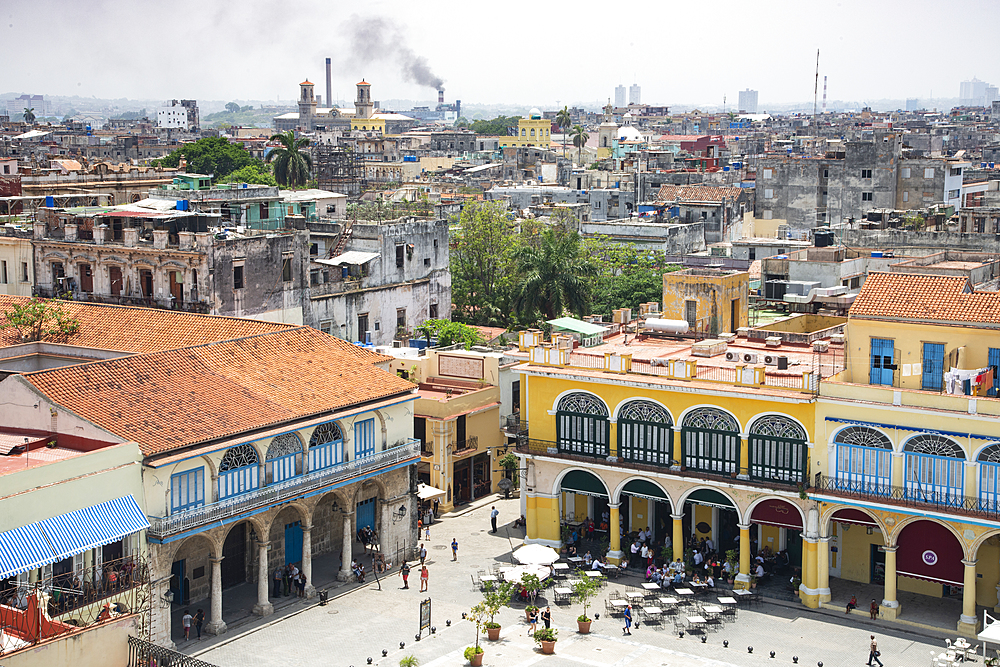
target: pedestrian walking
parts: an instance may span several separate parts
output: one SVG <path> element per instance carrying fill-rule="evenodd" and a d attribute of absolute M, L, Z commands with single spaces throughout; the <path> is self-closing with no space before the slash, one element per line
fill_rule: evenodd
<path fill-rule="evenodd" d="M 420 562 L 421 566 L 423 566 L 427 555 L 427 551 L 423 543 L 420 544 L 419 552 Z"/>
<path fill-rule="evenodd" d="M 400 574 L 402 578 L 404 584 L 403 589 L 408 589 L 408 577 L 410 572 L 410 568 L 408 564 L 404 561 L 400 568 Z"/>
<path fill-rule="evenodd" d="M 883 667 L 883 663 L 879 660 L 880 652 L 878 649 L 877 642 L 874 635 L 870 635 L 870 653 L 867 665 L 872 666 L 872 660 L 878 663 L 878 667 Z"/>
<path fill-rule="evenodd" d="M 429 524 L 425 524 L 425 540 L 429 541 L 430 539 L 430 531 Z"/>
<path fill-rule="evenodd" d="M 492 528 L 492 533 L 497 533 L 497 520 L 499 513 L 495 506 L 492 506 L 490 515 Z"/>
<path fill-rule="evenodd" d="M 541 614 L 541 619 L 543 622 L 546 629 L 550 628 L 551 616 L 551 612 L 550 607 L 547 606 L 545 610 Z"/>
<path fill-rule="evenodd" d="M 204 609 L 199 608 L 196 613 L 194 617 L 195 626 L 197 631 L 197 636 L 200 641 L 201 637 L 201 633 L 205 617 Z"/>
<path fill-rule="evenodd" d="M 426 565 L 422 565 L 420 576 L 420 592 L 424 592 L 428 590 L 428 582 L 429 574 L 428 569 Z"/>
<path fill-rule="evenodd" d="M 184 614 L 182 618 L 183 636 L 185 641 L 190 640 L 190 632 L 193 618 L 189 610 L 185 610 Z"/>
<path fill-rule="evenodd" d="M 623 628 L 623 635 L 631 635 L 630 629 L 632 624 L 632 618 L 631 605 L 627 605 L 623 615 L 625 624 Z"/>
<path fill-rule="evenodd" d="M 452 550 L 453 554 L 453 561 L 457 561 L 458 546 L 457 538 L 453 538 L 451 545 Z"/>
<path fill-rule="evenodd" d="M 535 633 L 537 629 L 538 612 L 537 608 L 529 611 L 528 617 L 529 627 L 528 635 L 531 636 Z"/>

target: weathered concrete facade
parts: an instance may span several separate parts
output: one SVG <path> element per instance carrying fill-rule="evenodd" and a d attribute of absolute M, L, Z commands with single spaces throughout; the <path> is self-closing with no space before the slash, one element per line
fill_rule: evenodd
<path fill-rule="evenodd" d="M 735 333 L 739 327 L 748 326 L 748 308 L 746 296 L 749 290 L 749 274 L 745 272 L 698 268 L 664 273 L 663 305 L 661 318 L 687 321 L 692 331 L 706 332 L 713 336 L 725 332 Z"/>

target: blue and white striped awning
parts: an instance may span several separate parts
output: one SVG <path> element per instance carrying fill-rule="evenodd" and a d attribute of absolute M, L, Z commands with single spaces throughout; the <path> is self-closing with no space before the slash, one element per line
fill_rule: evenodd
<path fill-rule="evenodd" d="M 0 580 L 56 561 L 53 553 L 41 531 L 38 524 L 31 524 L 0 533 Z"/>
<path fill-rule="evenodd" d="M 58 560 L 100 546 L 111 543 L 125 536 L 150 527 L 147 519 L 132 497 L 129 495 L 94 506 L 44 520 L 39 523 L 54 551 Z"/>
<path fill-rule="evenodd" d="M 146 517 L 130 494 L 117 499 L 0 533 L 0 580 L 112 542 L 149 527 Z"/>

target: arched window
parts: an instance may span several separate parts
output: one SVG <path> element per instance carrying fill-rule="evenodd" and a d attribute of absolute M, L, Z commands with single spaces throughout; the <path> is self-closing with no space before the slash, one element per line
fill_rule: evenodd
<path fill-rule="evenodd" d="M 333 466 L 343 462 L 343 436 L 339 425 L 335 422 L 327 422 L 316 427 L 310 439 L 308 458 L 310 472 Z"/>
<path fill-rule="evenodd" d="M 526 136 L 526 132 L 525 129 L 522 128 L 521 131 L 521 136 L 524 137 Z"/>
<path fill-rule="evenodd" d="M 685 417 L 682 424 L 682 467 L 703 472 L 726 474 L 739 473 L 740 445 L 739 424 L 731 415 L 719 409 L 706 407 L 693 409 Z"/>
<path fill-rule="evenodd" d="M 670 466 L 672 458 L 673 422 L 668 412 L 661 406 L 650 401 L 636 400 L 627 403 L 619 410 L 618 425 L 618 455 L 622 460 Z"/>
<path fill-rule="evenodd" d="M 890 493 L 892 441 L 883 433 L 873 428 L 865 426 L 848 426 L 837 433 L 834 439 L 836 450 L 836 472 L 835 477 L 837 488 L 842 490 L 859 491 L 869 494 L 886 495 Z"/>
<path fill-rule="evenodd" d="M 581 392 L 575 392 L 562 397 L 557 408 L 557 447 L 560 452 L 564 452 L 599 457 L 607 457 L 609 453 L 610 422 L 608 409 L 602 401 L 593 395 Z"/>
<path fill-rule="evenodd" d="M 754 421 L 748 438 L 750 477 L 755 479 L 800 483 L 806 482 L 808 474 L 808 454 L 807 435 L 804 429 L 792 419 L 779 415 L 766 415 Z"/>
<path fill-rule="evenodd" d="M 904 444 L 905 456 L 905 495 L 909 499 L 940 505 L 951 506 L 962 501 L 964 494 L 964 470 L 965 452 L 958 443 L 942 435 L 931 433 L 921 433 L 911 438 Z"/>
<path fill-rule="evenodd" d="M 983 449 L 978 456 L 979 468 L 979 498 L 981 509 L 997 512 L 1000 507 L 1000 442 L 994 442 Z"/>
<path fill-rule="evenodd" d="M 259 457 L 255 448 L 247 443 L 228 449 L 219 466 L 218 487 L 220 500 L 233 496 L 249 492 L 257 488 L 259 484 Z"/>
<path fill-rule="evenodd" d="M 265 455 L 267 483 L 277 483 L 293 477 L 301 472 L 301 464 L 302 442 L 294 433 L 287 433 L 274 437 Z"/>

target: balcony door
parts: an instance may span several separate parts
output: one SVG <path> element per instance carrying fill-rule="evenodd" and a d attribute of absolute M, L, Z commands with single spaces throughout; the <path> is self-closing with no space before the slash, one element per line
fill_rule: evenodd
<path fill-rule="evenodd" d="M 670 466 L 672 458 L 673 424 L 670 414 L 661 406 L 650 401 L 638 400 L 628 402 L 619 410 L 618 421 L 618 455 L 622 460 L 657 465 Z"/>
<path fill-rule="evenodd" d="M 722 410 L 707 407 L 694 409 L 686 415 L 682 424 L 682 465 L 690 470 L 724 474 L 738 473 L 741 442 L 739 425 L 735 418 Z"/>
<path fill-rule="evenodd" d="M 895 367 L 894 362 L 894 340 L 889 339 L 871 338 L 871 355 L 870 384 L 892 386 Z"/>
<path fill-rule="evenodd" d="M 218 481 L 219 489 L 219 500 L 243 494 L 258 488 L 259 482 L 259 458 L 255 449 L 251 445 L 245 444 L 227 450 L 220 465 Z"/>
<path fill-rule="evenodd" d="M 581 392 L 574 392 L 563 397 L 559 402 L 557 410 L 557 445 L 560 452 L 598 457 L 607 457 L 609 453 L 610 427 L 609 412 L 605 404 L 595 396 Z"/>
<path fill-rule="evenodd" d="M 756 420 L 751 428 L 748 438 L 750 475 L 751 479 L 778 481 L 790 483 L 802 483 L 806 481 L 808 466 L 808 454 L 807 435 L 804 429 L 792 419 L 779 415 L 767 415 Z"/>
<path fill-rule="evenodd" d="M 864 426 L 848 426 L 838 432 L 834 438 L 836 449 L 836 481 L 839 489 L 878 495 L 886 495 L 890 492 L 891 474 L 892 442 L 884 433 L 873 428 Z"/>
<path fill-rule="evenodd" d="M 904 444 L 905 458 L 905 491 L 907 499 L 947 506 L 959 506 L 964 498 L 964 472 L 965 454 L 960 445 L 946 436 L 928 433 L 923 433 L 912 437 Z"/>

